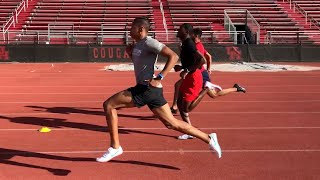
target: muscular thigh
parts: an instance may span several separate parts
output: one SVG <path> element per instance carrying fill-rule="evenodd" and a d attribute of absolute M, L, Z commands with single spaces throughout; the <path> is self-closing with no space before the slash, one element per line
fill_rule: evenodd
<path fill-rule="evenodd" d="M 191 102 L 185 101 L 182 94 L 180 93 L 178 97 L 177 103 L 179 110 L 182 110 L 184 112 L 188 112 L 188 107 L 190 106 Z"/>
<path fill-rule="evenodd" d="M 154 108 L 151 110 L 158 119 L 164 124 L 168 127 L 169 126 L 175 125 L 176 121 L 176 120 L 172 114 L 170 108 L 168 104 L 166 104 L 160 107 Z"/>
<path fill-rule="evenodd" d="M 112 106 L 112 107 L 117 109 L 118 108 L 124 108 L 135 107 L 135 105 L 132 99 L 131 91 L 125 90 L 120 92 L 116 94 L 115 94 L 112 96 L 107 100 L 108 104 L 108 105 Z"/>

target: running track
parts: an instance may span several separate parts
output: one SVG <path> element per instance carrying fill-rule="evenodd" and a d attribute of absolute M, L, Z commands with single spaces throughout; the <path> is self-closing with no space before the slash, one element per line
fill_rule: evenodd
<path fill-rule="evenodd" d="M 147 108 L 119 110 L 119 122 L 121 143 L 125 151 L 123 155 L 108 163 L 97 163 L 94 159 L 104 153 L 109 143 L 109 136 L 106 132 L 106 125 L 102 109 L 102 102 L 116 92 L 135 84 L 133 72 L 113 72 L 99 71 L 107 64 L 87 64 L 0 64 L 0 179 L 51 179 L 61 177 L 72 179 L 211 179 L 320 179 L 320 173 L 320 71 L 306 72 L 285 72 L 269 73 L 257 72 L 235 73 L 215 72 L 212 76 L 215 82 L 225 88 L 238 82 L 249 90 L 247 94 L 237 93 L 214 100 L 206 97 L 191 115 L 192 124 L 206 132 L 217 132 L 223 150 L 222 159 L 217 159 L 216 155 L 210 152 L 207 145 L 196 139 L 183 141 L 175 139 L 180 133 L 167 129 L 151 115 Z M 166 99 L 171 103 L 174 82 L 178 79 L 178 74 L 170 73 L 164 82 Z M 43 126 L 47 126 L 53 129 L 51 133 L 40 133 L 36 130 Z M 320 64 L 314 63 L 311 65 L 320 66 Z"/>

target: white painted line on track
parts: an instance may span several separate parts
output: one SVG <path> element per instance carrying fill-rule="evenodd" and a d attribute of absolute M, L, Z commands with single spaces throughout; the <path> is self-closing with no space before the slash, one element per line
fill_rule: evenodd
<path fill-rule="evenodd" d="M 275 112 L 270 111 L 272 112 L 250 112 L 246 111 L 242 112 L 211 112 L 213 111 L 207 112 L 203 112 L 199 111 L 201 112 L 192 112 L 192 114 L 320 114 L 320 112 L 316 111 L 307 112 L 289 111 L 280 112 L 273 111 Z M 18 116 L 25 115 L 40 115 L 59 114 L 63 114 L 63 111 L 62 113 L 56 112 L 43 112 L 33 113 L 17 112 L 13 112 L 11 113 L 0 113 L 0 115 L 13 115 L 11 116 L 20 115 Z M 153 114 L 149 111 L 130 112 L 123 112 L 119 111 L 119 114 L 134 115 L 151 115 Z M 81 113 L 73 112 L 68 113 L 71 114 L 79 114 Z M 91 115 L 89 112 L 88 115 Z M 76 106 L 75 108 L 77 108 Z M 81 108 L 80 106 L 79 108 Z M 82 112 L 81 114 L 83 114 Z"/>
<path fill-rule="evenodd" d="M 19 92 L 17 93 L 1 93 L 0 91 L 0 95 L 103 95 L 112 94 L 112 95 L 118 92 L 119 91 L 114 91 L 116 92 L 102 92 L 98 93 L 94 92 L 86 92 L 82 93 L 70 92 L 63 93 L 59 92 L 59 93 L 55 92 L 41 93 L 43 92 L 36 93 L 38 92 L 26 93 Z M 309 92 L 300 92 L 296 91 L 290 92 L 276 92 L 268 91 L 266 92 L 247 92 L 247 94 L 300 94 L 298 95 L 305 94 L 316 94 L 320 93 L 320 91 L 316 91 L 312 92 L 308 91 Z M 164 94 L 171 94 L 175 93 L 170 91 L 168 92 L 164 92 Z"/>
<path fill-rule="evenodd" d="M 263 101 L 265 100 L 259 101 L 253 101 L 247 100 L 249 101 L 235 100 L 230 101 L 220 100 L 213 100 L 209 101 L 201 101 L 201 103 L 307 103 L 316 102 L 320 102 L 320 100 L 287 100 L 281 101 L 283 100 L 275 101 L 267 101 L 269 100 Z M 68 104 L 87 103 L 103 103 L 104 101 L 105 100 L 101 100 L 99 101 L 16 101 L 18 102 L 10 101 L 6 101 L 0 102 L 0 104 L 34 104 L 38 103 L 45 104 Z M 171 101 L 166 101 L 169 102 L 173 102 Z"/>
<path fill-rule="evenodd" d="M 203 128 L 197 127 L 198 129 L 203 130 L 268 130 L 287 129 L 320 129 L 320 127 L 302 127 L 304 126 L 298 127 L 288 127 L 282 126 L 284 127 L 211 127 Z M 130 128 L 119 128 L 119 130 L 165 130 L 172 131 L 171 129 L 163 128 L 141 128 L 134 127 Z M 39 129 L 33 128 L 14 128 L 16 129 L 8 128 L 9 129 L 2 128 L 4 129 L 0 129 L 0 132 L 7 131 L 36 131 Z M 49 128 L 53 131 L 81 131 L 84 129 L 72 128 Z M 106 127 L 104 128 L 97 128 L 87 129 L 90 130 L 103 130 L 108 128 Z"/>
<path fill-rule="evenodd" d="M 225 150 L 222 150 L 223 153 L 276 153 L 285 152 L 283 153 L 292 152 L 299 153 L 316 152 L 320 152 L 320 149 L 237 149 L 231 150 L 233 149 L 229 149 Z M 99 150 L 93 151 L 87 150 L 89 151 L 48 151 L 28 152 L 23 152 L 15 151 L 9 152 L 11 151 L 5 152 L 0 152 L 1 155 L 7 155 L 14 154 L 12 155 L 27 154 L 32 154 L 36 153 L 47 154 L 88 154 L 105 153 L 105 150 Z M 181 153 L 212 153 L 212 151 L 208 150 L 188 150 L 181 149 L 177 150 L 124 150 L 125 153 Z"/>
<path fill-rule="evenodd" d="M 98 85 L 100 86 L 94 85 L 0 85 L 0 88 L 6 87 L 15 88 L 21 88 L 28 87 L 35 88 L 40 87 L 47 88 L 64 87 L 68 88 L 77 87 L 99 87 L 116 87 L 127 88 L 135 85 L 133 84 L 129 85 L 107 85 Z M 268 87 L 272 88 L 289 87 L 319 87 L 320 85 L 315 84 L 305 85 L 301 85 L 297 84 L 293 85 L 248 85 L 247 83 L 246 87 L 261 87 L 265 88 Z M 165 88 L 169 86 L 175 86 L 172 84 L 165 84 L 164 87 Z M 224 87 L 230 86 L 231 85 L 219 84 L 220 85 Z M 296 92 L 300 92 L 302 91 L 298 91 Z"/>

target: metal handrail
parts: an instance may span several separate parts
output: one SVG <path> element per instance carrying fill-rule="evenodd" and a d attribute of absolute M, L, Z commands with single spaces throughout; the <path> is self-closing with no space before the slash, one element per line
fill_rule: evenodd
<path fill-rule="evenodd" d="M 162 19 L 164 27 L 166 33 L 168 33 L 168 30 L 166 21 L 164 13 L 163 5 L 161 0 L 159 0 L 160 8 L 162 15 Z M 168 41 L 168 35 L 166 35 L 166 41 Z"/>
<path fill-rule="evenodd" d="M 250 12 L 248 9 L 246 12 L 254 22 L 257 27 L 258 27 L 257 36 L 257 44 L 260 44 L 260 34 L 261 26 L 259 24 Z"/>
<path fill-rule="evenodd" d="M 21 12 L 23 9 L 25 12 L 26 8 L 26 2 L 28 2 L 28 0 L 24 0 L 20 2 L 18 6 L 14 9 L 14 11 L 11 15 L 6 23 L 3 24 L 1 29 L 3 34 L 3 41 L 5 41 L 5 35 L 12 25 L 15 27 L 15 25 L 18 21 L 18 16 Z"/>
<path fill-rule="evenodd" d="M 90 42 L 97 42 L 93 39 L 95 39 L 100 41 L 104 39 L 115 38 L 122 38 L 124 45 L 131 41 L 129 38 L 129 30 L 117 31 L 118 32 L 110 31 L 82 31 L 62 30 L 56 29 L 53 31 L 44 31 L 46 30 L 40 31 L 8 31 L 8 37 L 7 42 L 24 42 L 25 38 L 26 38 L 32 41 L 34 39 L 42 39 L 42 41 L 48 44 L 50 43 L 51 39 L 55 38 L 56 39 L 67 39 L 67 43 L 71 37 L 77 40 L 77 39 L 81 41 L 81 39 L 87 38 L 91 38 Z M 244 32 L 227 32 L 207 31 L 203 31 L 203 36 L 204 42 L 212 42 L 213 37 L 220 39 L 215 36 L 222 36 L 223 41 L 219 42 L 232 42 L 230 41 L 225 41 L 224 36 L 225 34 L 228 38 L 230 34 L 237 36 L 238 34 Z M 154 31 L 150 31 L 148 35 L 155 37 L 159 35 L 173 35 L 175 36 L 177 32 Z M 165 42 L 170 43 L 177 43 L 180 41 L 175 38 Z"/>
<path fill-rule="evenodd" d="M 312 24 L 319 30 L 320 30 L 320 26 L 318 21 L 313 18 L 313 17 L 308 15 L 308 14 L 297 2 L 293 2 L 293 10 L 295 11 L 296 9 L 302 14 L 305 16 L 305 21 L 307 25 L 308 21 L 309 18 L 310 22 L 310 28 Z"/>
<path fill-rule="evenodd" d="M 310 32 L 298 31 L 292 32 L 288 31 L 284 32 L 278 31 L 268 31 L 265 37 L 265 43 L 270 44 L 274 43 L 273 42 L 273 38 L 281 38 L 286 41 L 288 41 L 289 40 L 284 38 L 288 38 L 292 40 L 292 41 L 296 41 L 296 43 L 301 43 L 303 40 L 300 38 L 307 38 L 314 37 L 315 40 L 320 40 L 320 31 L 308 31 Z M 291 39 L 293 38 L 298 38 L 296 39 Z M 279 43 L 278 41 L 277 43 Z"/>
<path fill-rule="evenodd" d="M 228 31 L 229 35 L 231 35 L 230 32 L 231 32 L 230 27 L 231 26 L 234 30 L 236 33 L 236 28 L 232 21 L 227 12 L 229 10 L 224 10 L 224 17 L 225 15 L 224 21 L 224 25 L 225 27 L 227 20 L 228 22 Z M 234 34 L 233 38 L 234 42 L 234 44 L 237 44 L 237 34 Z"/>

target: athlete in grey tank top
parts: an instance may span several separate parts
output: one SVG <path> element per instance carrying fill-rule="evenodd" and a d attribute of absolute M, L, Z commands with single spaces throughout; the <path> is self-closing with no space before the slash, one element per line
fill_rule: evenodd
<path fill-rule="evenodd" d="M 165 45 L 154 39 L 148 36 L 146 37 L 135 44 L 132 51 L 132 59 L 134 66 L 134 68 L 136 79 L 137 84 L 146 84 L 149 83 L 144 80 L 149 80 L 153 78 L 154 72 L 154 64 L 156 63 L 158 56 Z"/>

